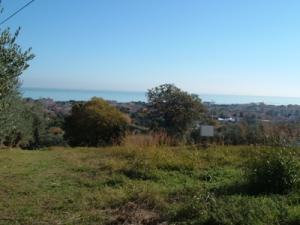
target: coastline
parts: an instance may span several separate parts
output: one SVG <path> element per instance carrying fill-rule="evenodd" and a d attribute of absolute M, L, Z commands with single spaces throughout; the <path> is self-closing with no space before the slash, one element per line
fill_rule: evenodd
<path fill-rule="evenodd" d="M 106 100 L 119 102 L 123 103 L 130 102 L 146 102 L 146 92 L 124 91 L 102 90 L 81 90 L 63 89 L 41 88 L 34 88 L 22 87 L 21 92 L 25 98 L 39 99 L 44 98 L 50 98 L 56 101 L 84 101 L 88 100 L 93 97 L 100 97 Z M 300 97 L 286 97 L 264 96 L 256 96 L 234 95 L 208 94 L 198 94 L 202 101 L 221 105 L 222 104 L 226 105 L 239 104 L 264 103 L 268 105 L 300 105 Z"/>

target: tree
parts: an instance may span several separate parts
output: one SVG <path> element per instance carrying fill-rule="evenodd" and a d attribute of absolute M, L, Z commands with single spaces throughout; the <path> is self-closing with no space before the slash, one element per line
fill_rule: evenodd
<path fill-rule="evenodd" d="M 5 124 L 5 127 L 1 127 L 1 131 L 6 132 L 1 134 L 1 144 L 5 146 L 12 147 L 19 147 L 29 149 L 36 149 L 43 146 L 42 142 L 45 136 L 47 131 L 48 125 L 51 121 L 49 117 L 46 112 L 42 109 L 40 105 L 36 104 L 30 104 L 19 97 L 14 99 L 13 104 L 6 110 L 5 110 L 4 114 L 0 114 L 0 125 Z"/>
<path fill-rule="evenodd" d="M 125 135 L 126 130 L 129 123 L 129 121 L 124 114 L 123 114 L 116 108 L 112 106 L 108 103 L 102 99 L 98 98 L 93 98 L 93 99 L 85 103 L 76 104 L 72 107 L 71 114 L 66 118 L 65 123 L 65 138 L 71 146 L 103 146 L 116 144 L 120 144 Z"/>
<path fill-rule="evenodd" d="M 170 136 L 180 138 L 184 137 L 187 131 L 194 126 L 197 121 L 200 121 L 203 116 L 203 113 L 205 110 L 200 98 L 196 95 L 185 92 L 175 86 L 171 84 L 164 84 L 149 90 L 147 94 L 148 98 L 149 106 L 149 116 L 151 120 L 152 126 L 151 124 L 152 129 L 157 130 L 164 130 Z"/>
<path fill-rule="evenodd" d="M 20 83 L 19 76 L 29 67 L 28 61 L 32 60 L 34 56 L 31 52 L 31 48 L 23 52 L 21 48 L 16 42 L 18 36 L 20 31 L 20 28 L 13 34 L 11 34 L 10 29 L 8 28 L 1 32 L 0 37 L 0 147 L 7 139 L 12 140 L 18 140 L 20 135 L 18 130 L 23 129 L 24 125 L 24 118 L 22 118 L 23 105 L 19 91 L 19 87 Z"/>
<path fill-rule="evenodd" d="M 12 35 L 9 29 L 4 30 L 0 35 L 0 99 L 2 100 L 9 96 L 9 95 L 19 93 L 18 88 L 20 83 L 19 81 L 19 77 L 28 67 L 28 61 L 32 59 L 35 55 L 31 54 L 31 48 L 23 52 L 20 46 L 15 42 L 20 32 L 20 28 Z M 6 105 L 2 105 L 1 110 Z"/>

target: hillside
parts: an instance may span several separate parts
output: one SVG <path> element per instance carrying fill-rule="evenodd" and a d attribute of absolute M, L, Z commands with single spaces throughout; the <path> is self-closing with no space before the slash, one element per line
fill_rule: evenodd
<path fill-rule="evenodd" d="M 261 152 L 276 151 L 266 148 L 242 147 L 215 147 L 199 150 L 183 147 L 140 148 L 136 147 L 113 147 L 109 148 L 90 149 L 80 148 L 75 149 L 53 148 L 42 151 L 27 151 L 13 150 L 0 152 L 0 174 L 1 178 L 0 195 L 0 224 L 207 224 L 252 224 L 298 224 L 300 213 L 300 194 L 294 191 L 285 195 L 254 195 L 249 193 L 245 184 L 243 169 L 247 161 Z"/>

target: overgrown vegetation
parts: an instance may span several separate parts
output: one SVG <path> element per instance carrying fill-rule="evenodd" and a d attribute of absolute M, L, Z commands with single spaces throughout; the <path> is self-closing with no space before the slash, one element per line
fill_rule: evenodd
<path fill-rule="evenodd" d="M 131 145 L 131 147 L 114 147 L 93 149 L 83 148 L 70 149 L 62 148 L 53 148 L 42 151 L 22 151 L 16 150 L 0 152 L 1 165 L 0 170 L 1 185 L 0 190 L 0 224 L 130 224 L 169 224 L 238 225 L 242 224 L 251 225 L 271 224 L 286 225 L 300 224 L 300 211 L 299 190 L 296 186 L 283 194 L 270 193 L 266 192 L 258 194 L 251 193 L 247 181 L 247 176 L 244 172 L 248 161 L 263 153 L 270 155 L 277 154 L 280 149 L 256 147 L 212 147 L 198 150 L 188 147 L 140 147 Z M 293 158 L 293 163 L 298 164 L 300 153 L 294 149 Z M 282 150 L 282 155 L 289 154 L 290 150 Z"/>
<path fill-rule="evenodd" d="M 299 182 L 300 176 L 300 168 L 295 157 L 295 153 L 288 150 L 281 150 L 277 152 L 265 154 L 257 156 L 253 159 L 248 169 L 248 181 L 251 188 L 254 193 L 276 193 L 283 194 L 288 192 L 295 188 Z"/>

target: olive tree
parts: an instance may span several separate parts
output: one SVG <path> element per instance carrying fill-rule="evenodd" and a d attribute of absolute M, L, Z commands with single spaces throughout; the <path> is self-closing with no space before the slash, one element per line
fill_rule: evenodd
<path fill-rule="evenodd" d="M 22 116 L 23 105 L 19 91 L 20 81 L 19 77 L 29 66 L 28 62 L 34 58 L 34 56 L 31 52 L 31 49 L 26 50 L 22 51 L 21 47 L 16 42 L 20 29 L 13 33 L 12 34 L 9 28 L 0 31 L 0 147 L 7 138 L 12 139 L 14 135 L 17 140 L 18 138 L 18 128 L 24 128 L 23 122 L 26 122 Z"/>

